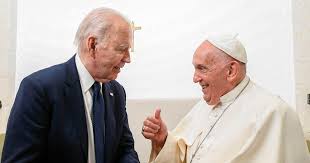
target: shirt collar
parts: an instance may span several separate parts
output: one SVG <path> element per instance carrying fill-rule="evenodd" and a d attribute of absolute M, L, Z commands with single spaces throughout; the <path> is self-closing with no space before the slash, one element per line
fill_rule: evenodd
<path fill-rule="evenodd" d="M 77 70 L 78 72 L 81 85 L 82 91 L 84 93 L 86 92 L 91 88 L 95 81 L 86 68 L 82 62 L 79 55 L 77 53 L 75 57 L 75 58 Z"/>
<path fill-rule="evenodd" d="M 244 89 L 248 84 L 250 79 L 249 78 L 248 76 L 245 76 L 243 80 L 234 88 L 230 91 L 221 97 L 220 98 L 221 103 L 224 104 L 228 102 L 233 101 Z"/>

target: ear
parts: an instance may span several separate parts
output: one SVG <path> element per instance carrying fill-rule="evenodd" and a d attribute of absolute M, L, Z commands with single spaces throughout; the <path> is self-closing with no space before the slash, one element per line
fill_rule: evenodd
<path fill-rule="evenodd" d="M 236 61 L 231 61 L 228 66 L 229 66 L 228 69 L 227 76 L 227 80 L 230 81 L 234 81 L 237 77 L 240 70 L 240 64 Z"/>
<path fill-rule="evenodd" d="M 91 55 L 94 55 L 96 50 L 96 43 L 97 45 L 96 38 L 93 36 L 89 36 L 87 39 L 87 47 L 88 53 L 89 51 Z"/>

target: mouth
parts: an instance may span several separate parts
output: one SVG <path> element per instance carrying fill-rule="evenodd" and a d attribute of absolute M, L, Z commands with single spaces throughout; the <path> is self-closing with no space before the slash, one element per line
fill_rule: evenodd
<path fill-rule="evenodd" d="M 121 67 L 115 66 L 113 69 L 119 72 L 120 72 Z"/>
<path fill-rule="evenodd" d="M 201 84 L 202 91 L 204 91 L 209 85 L 210 84 Z"/>

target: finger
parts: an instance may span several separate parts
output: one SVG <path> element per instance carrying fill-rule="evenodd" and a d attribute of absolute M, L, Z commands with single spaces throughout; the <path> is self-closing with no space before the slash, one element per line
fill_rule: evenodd
<path fill-rule="evenodd" d="M 149 117 L 146 118 L 148 119 L 145 119 L 155 124 L 160 125 L 161 123 L 162 122 L 154 117 L 149 116 Z"/>
<path fill-rule="evenodd" d="M 143 132 L 149 133 L 153 133 L 156 134 L 159 130 L 160 129 L 155 129 L 145 126 L 144 125 Z"/>
<path fill-rule="evenodd" d="M 155 135 L 154 133 L 142 132 L 142 135 L 147 139 L 153 140 Z"/>
<path fill-rule="evenodd" d="M 159 120 L 161 120 L 161 116 L 160 115 L 161 109 L 159 108 L 157 108 L 155 112 L 155 118 Z"/>
<path fill-rule="evenodd" d="M 143 124 L 145 124 L 143 125 L 154 130 L 159 130 L 160 129 L 160 125 L 159 124 L 155 124 L 148 120 L 145 120 Z"/>

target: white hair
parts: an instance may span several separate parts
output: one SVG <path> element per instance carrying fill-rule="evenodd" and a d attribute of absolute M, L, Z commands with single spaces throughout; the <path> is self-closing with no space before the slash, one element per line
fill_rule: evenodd
<path fill-rule="evenodd" d="M 110 8 L 101 7 L 93 10 L 86 16 L 80 24 L 75 36 L 74 44 L 78 47 L 78 51 L 80 54 L 84 48 L 85 50 L 85 44 L 83 44 L 84 40 L 88 38 L 91 35 L 95 35 L 93 36 L 97 37 L 99 42 L 103 41 L 103 43 L 105 43 L 109 36 L 109 30 L 113 25 L 113 21 L 110 21 L 109 16 L 114 15 L 120 16 L 122 18 L 130 25 L 132 23 L 127 18 L 117 11 Z"/>

